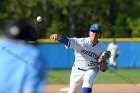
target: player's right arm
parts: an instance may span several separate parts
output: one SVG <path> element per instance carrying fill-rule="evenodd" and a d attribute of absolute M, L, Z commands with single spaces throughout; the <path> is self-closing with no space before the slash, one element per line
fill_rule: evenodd
<path fill-rule="evenodd" d="M 69 43 L 69 38 L 58 34 L 52 34 L 50 37 L 51 40 L 60 41 L 58 42 L 64 43 L 67 47 Z"/>
<path fill-rule="evenodd" d="M 70 38 L 57 34 L 52 34 L 50 37 L 51 40 L 54 40 L 62 43 L 66 45 L 67 47 L 76 49 L 81 45 L 82 41 L 82 39 L 74 38 Z"/>

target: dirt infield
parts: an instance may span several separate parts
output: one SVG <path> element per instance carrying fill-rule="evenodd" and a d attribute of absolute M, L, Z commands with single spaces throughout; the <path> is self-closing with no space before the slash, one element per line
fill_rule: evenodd
<path fill-rule="evenodd" d="M 96 84 L 95 86 L 94 84 L 93 92 L 91 93 L 140 93 L 140 84 Z M 45 89 L 45 93 L 68 93 L 66 92 L 62 92 L 59 90 L 63 88 L 67 88 L 70 86 L 66 85 L 48 85 Z"/>

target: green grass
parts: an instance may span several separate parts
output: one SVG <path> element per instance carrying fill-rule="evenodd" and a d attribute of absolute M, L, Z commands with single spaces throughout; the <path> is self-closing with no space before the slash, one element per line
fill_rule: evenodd
<path fill-rule="evenodd" d="M 50 70 L 48 73 L 48 79 L 47 83 L 50 84 L 68 84 L 69 83 L 69 79 L 71 71 L 72 70 Z"/>
<path fill-rule="evenodd" d="M 108 70 L 109 71 L 104 72 L 100 72 L 95 82 L 96 83 L 128 83 L 133 84 L 140 83 L 140 69 L 118 69 L 116 72 L 112 73 Z M 50 70 L 48 73 L 48 82 L 46 83 L 51 84 L 69 84 L 69 78 L 71 71 L 72 70 Z"/>

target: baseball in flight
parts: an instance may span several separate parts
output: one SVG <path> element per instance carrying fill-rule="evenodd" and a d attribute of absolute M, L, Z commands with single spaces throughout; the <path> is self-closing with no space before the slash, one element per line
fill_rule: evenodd
<path fill-rule="evenodd" d="M 41 22 L 42 21 L 42 17 L 40 16 L 37 17 L 37 22 Z"/>

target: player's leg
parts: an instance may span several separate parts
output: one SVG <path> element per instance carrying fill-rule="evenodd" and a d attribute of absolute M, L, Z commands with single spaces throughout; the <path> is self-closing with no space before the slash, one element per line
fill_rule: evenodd
<path fill-rule="evenodd" d="M 71 80 L 70 83 L 70 89 L 68 93 L 81 93 L 82 89 L 82 86 L 83 82 L 80 78 L 80 80 Z"/>
<path fill-rule="evenodd" d="M 115 65 L 114 63 L 115 59 L 114 61 L 114 56 L 112 55 L 109 60 L 109 62 L 108 66 L 110 71 L 112 72 L 116 71 L 115 70 L 114 64 Z"/>
<path fill-rule="evenodd" d="M 83 72 L 78 70 L 77 68 L 73 67 L 70 78 L 70 89 L 68 93 L 81 93 L 83 81 L 83 77 L 84 73 Z"/>
<path fill-rule="evenodd" d="M 82 93 L 91 93 L 92 91 L 93 81 L 96 79 L 99 69 L 89 69 L 89 71 L 88 69 L 84 75 L 83 80 Z"/>
<path fill-rule="evenodd" d="M 115 58 L 114 61 L 114 67 L 117 71 L 117 58 Z"/>
<path fill-rule="evenodd" d="M 117 68 L 116 62 L 114 58 L 114 62 L 112 64 L 113 72 L 115 72 Z"/>

